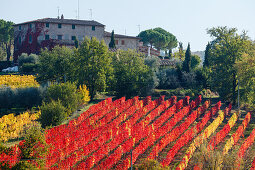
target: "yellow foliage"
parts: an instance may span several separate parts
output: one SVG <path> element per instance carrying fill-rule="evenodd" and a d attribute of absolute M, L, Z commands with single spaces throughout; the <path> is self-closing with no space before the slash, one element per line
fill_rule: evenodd
<path fill-rule="evenodd" d="M 39 87 L 39 83 L 35 80 L 35 76 L 31 75 L 22 75 L 24 76 L 16 75 L 1 75 L 0 78 L 0 87 L 3 86 L 5 86 L 13 88 L 17 88 L 32 87 Z"/>
<path fill-rule="evenodd" d="M 83 103 L 88 103 L 90 101 L 89 90 L 86 85 L 82 85 L 82 87 L 80 84 L 79 89 L 79 91 L 82 95 L 82 99 Z"/>
<path fill-rule="evenodd" d="M 10 114 L 6 115 L 1 118 L 0 119 L 0 141 L 7 141 L 10 139 L 14 139 L 20 137 L 20 136 L 26 128 L 32 125 L 36 124 L 36 121 L 39 117 L 41 113 L 40 111 L 31 115 L 29 112 L 25 112 L 19 115 L 15 116 L 14 114 Z"/>

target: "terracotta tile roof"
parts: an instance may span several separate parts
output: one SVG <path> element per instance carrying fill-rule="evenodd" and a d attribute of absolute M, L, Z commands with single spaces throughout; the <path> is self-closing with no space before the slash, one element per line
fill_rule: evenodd
<path fill-rule="evenodd" d="M 49 18 L 42 18 L 44 19 L 39 19 L 35 20 L 22 23 L 16 24 L 14 26 L 26 24 L 31 23 L 38 22 L 49 23 L 66 24 L 73 24 L 80 25 L 97 26 L 103 26 L 101 27 L 106 26 L 96 21 L 92 20 L 83 20 L 69 19 L 65 19 Z"/>
<path fill-rule="evenodd" d="M 114 34 L 114 37 L 117 38 L 128 38 L 139 39 L 141 38 L 133 36 L 129 36 L 118 34 Z M 107 37 L 111 37 L 111 33 L 110 32 L 106 32 L 105 30 L 104 36 Z"/>
<path fill-rule="evenodd" d="M 161 67 L 162 66 L 173 66 L 176 64 L 174 62 L 169 60 L 170 59 L 161 59 L 159 62 Z"/>

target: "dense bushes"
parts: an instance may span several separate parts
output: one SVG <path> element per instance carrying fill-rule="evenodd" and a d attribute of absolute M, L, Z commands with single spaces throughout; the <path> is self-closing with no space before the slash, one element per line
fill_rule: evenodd
<path fill-rule="evenodd" d="M 38 67 L 38 56 L 34 54 L 27 55 L 26 53 L 23 53 L 19 58 L 18 60 L 20 72 L 25 73 L 35 73 Z"/>
<path fill-rule="evenodd" d="M 67 116 L 66 108 L 61 104 L 60 100 L 54 101 L 54 100 L 49 103 L 43 103 L 43 104 L 40 108 L 42 113 L 41 116 L 40 121 L 43 127 L 50 126 L 55 126 L 59 125 L 66 119 L 68 115 Z"/>
<path fill-rule="evenodd" d="M 32 108 L 30 107 L 41 105 L 43 97 L 45 90 L 45 88 L 41 87 L 36 87 L 22 88 L 18 88 L 2 87 L 4 88 L 0 88 L 0 108 L 13 108 L 17 107 L 26 108 Z"/>
<path fill-rule="evenodd" d="M 88 96 L 86 96 L 88 92 L 85 91 L 88 90 L 83 87 L 84 88 L 77 89 L 76 84 L 68 82 L 66 83 L 54 84 L 49 87 L 47 89 L 43 105 L 40 107 L 42 112 L 40 120 L 43 126 L 43 127 L 50 126 L 55 126 L 61 124 L 72 112 L 76 110 L 79 105 L 84 101 L 84 94 L 86 99 L 88 102 Z"/>
<path fill-rule="evenodd" d="M 45 97 L 45 102 L 48 103 L 52 102 L 52 100 L 56 100 L 55 101 L 59 100 L 66 109 L 66 112 L 69 114 L 74 111 L 75 111 L 79 104 L 81 104 L 82 97 L 81 93 L 79 93 L 78 94 L 76 85 L 73 83 L 68 82 L 66 83 L 55 84 L 48 87 Z"/>

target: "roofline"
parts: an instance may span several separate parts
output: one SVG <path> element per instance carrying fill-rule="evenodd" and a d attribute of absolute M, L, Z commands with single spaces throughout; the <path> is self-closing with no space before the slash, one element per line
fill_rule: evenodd
<path fill-rule="evenodd" d="M 58 19 L 56 18 L 42 18 L 44 19 L 39 19 L 25 22 L 12 25 L 13 26 L 25 25 L 26 24 L 38 22 L 36 23 L 47 23 L 47 22 L 43 20 L 50 19 Z M 70 19 L 63 19 L 66 20 L 70 20 L 85 21 L 95 21 L 93 20 L 84 20 Z M 93 26 L 93 24 L 78 24 L 80 23 L 74 25 L 89 25 Z M 105 27 L 105 25 L 98 22 L 98 23 L 102 25 L 98 25 L 96 26 Z M 57 22 L 49 22 L 52 23 L 59 23 Z M 60 18 L 59 20 L 61 20 Z M 97 22 L 96 20 L 95 22 Z"/>
<path fill-rule="evenodd" d="M 115 38 L 128 38 L 137 39 L 141 39 L 139 37 L 131 36 L 124 35 L 118 34 L 114 34 Z M 111 37 L 111 33 L 106 31 L 105 32 L 104 38 L 105 37 Z M 117 37 L 120 36 L 122 37 Z"/>

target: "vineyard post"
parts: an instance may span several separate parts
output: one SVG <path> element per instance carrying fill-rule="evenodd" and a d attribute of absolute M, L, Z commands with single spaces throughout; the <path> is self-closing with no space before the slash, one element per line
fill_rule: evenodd
<path fill-rule="evenodd" d="M 132 148 L 131 150 L 131 162 L 130 160 L 131 164 L 131 170 L 133 170 L 132 163 Z"/>

